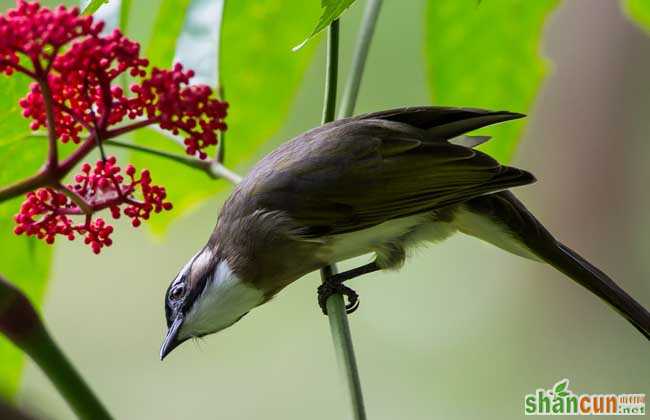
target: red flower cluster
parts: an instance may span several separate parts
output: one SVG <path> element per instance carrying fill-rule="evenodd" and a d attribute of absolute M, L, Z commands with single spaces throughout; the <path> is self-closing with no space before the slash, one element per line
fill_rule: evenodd
<path fill-rule="evenodd" d="M 74 183 L 66 187 L 57 183 L 74 165 L 81 162 L 96 144 L 144 126 L 158 124 L 161 128 L 183 136 L 187 153 L 203 159 L 207 157 L 206 148 L 218 143 L 217 131 L 225 130 L 226 103 L 213 97 L 212 89 L 205 85 L 189 85 L 194 73 L 177 63 L 172 70 L 153 69 L 148 73 L 149 60 L 141 57 L 139 44 L 128 39 L 118 29 L 109 34 L 102 34 L 103 22 L 95 22 L 91 16 L 80 16 L 78 8 L 49 9 L 24 0 L 17 0 L 17 7 L 0 16 L 0 74 L 23 73 L 34 80 L 29 92 L 20 102 L 24 116 L 32 120 L 30 127 L 34 130 L 45 127 L 51 136 L 63 142 L 79 143 L 83 134 L 89 137 L 61 164 L 52 157 L 42 171 L 53 177 L 44 184 L 50 186 L 28 193 L 16 218 L 15 233 L 38 237 L 51 244 L 57 235 L 64 235 L 71 240 L 80 234 L 96 253 L 112 243 L 110 236 L 114 228 L 93 214 L 108 208 L 115 219 L 125 214 L 136 228 L 153 213 L 171 209 L 164 187 L 153 185 L 148 169 L 137 174 L 130 164 L 123 173 L 113 157 L 94 165 L 84 164 Z M 117 78 L 125 73 L 136 81 L 126 93 L 116 82 Z M 79 216 L 84 219 L 76 224 L 72 216 Z M 138 120 L 126 125 L 125 119 Z M 49 147 L 56 147 L 55 141 Z"/>
<path fill-rule="evenodd" d="M 85 236 L 85 243 L 90 245 L 95 253 L 99 253 L 102 247 L 111 245 L 110 235 L 114 229 L 101 218 L 92 219 L 92 214 L 84 214 L 84 209 L 77 204 L 82 201 L 92 213 L 109 207 L 113 218 L 119 218 L 122 212 L 130 218 L 134 227 L 140 226 L 142 219 L 147 220 L 152 212 L 158 213 L 172 208 L 171 203 L 165 201 L 166 193 L 165 188 L 151 184 L 151 176 L 147 170 L 142 170 L 138 179 L 135 168 L 129 164 L 125 171 L 128 181 L 126 182 L 114 157 L 110 157 L 104 162 L 100 160 L 93 166 L 84 163 L 80 174 L 75 177 L 75 184 L 67 186 L 67 194 L 50 188 L 44 188 L 28 193 L 15 220 L 18 224 L 13 232 L 43 239 L 50 244 L 54 242 L 56 235 L 63 235 L 73 241 L 75 233 Z M 85 217 L 82 223 L 74 224 L 70 216 L 81 215 Z M 122 211 L 119 206 L 124 203 L 128 204 Z M 136 194 L 140 196 L 141 200 L 136 199 Z M 76 196 L 75 201 L 69 196 Z"/>
<path fill-rule="evenodd" d="M 53 109 L 56 136 L 64 142 L 71 140 L 77 144 L 83 131 L 101 137 L 106 135 L 108 127 L 122 122 L 125 117 L 132 119 L 139 117 L 147 118 L 143 125 L 156 124 L 177 134 L 184 133 L 187 154 L 207 158 L 205 148 L 217 143 L 216 130 L 226 130 L 225 119 L 228 104 L 212 97 L 212 89 L 206 85 L 188 85 L 193 71 L 184 71 L 179 63 L 171 70 L 153 69 L 149 77 L 146 71 L 148 60 L 141 58 L 139 44 L 128 39 L 117 29 L 108 35 L 101 35 L 103 23 L 94 23 L 92 17 L 80 16 L 77 8 L 69 9 L 62 7 L 52 10 L 22 0 L 18 0 L 17 8 L 9 11 L 6 16 L 0 15 L 0 72 L 10 73 L 20 71 L 35 79 L 30 92 L 20 103 L 26 117 L 32 118 L 31 129 L 47 127 L 48 97 Z M 126 73 L 141 80 L 129 89 L 134 95 L 129 97 L 113 82 L 121 74 Z M 20 65 L 19 54 L 24 54 L 31 62 L 32 70 Z"/>
<path fill-rule="evenodd" d="M 122 89 L 111 84 L 119 75 L 127 72 L 132 76 L 146 76 L 145 68 L 148 64 L 147 60 L 139 57 L 139 45 L 125 38 L 118 29 L 107 36 L 88 36 L 74 43 L 71 48 L 57 56 L 52 63 L 51 71 L 47 75 L 47 85 L 51 93 L 57 136 L 64 143 L 71 139 L 74 143 L 80 142 L 80 134 L 85 128 L 96 132 L 100 135 L 110 126 L 121 122 L 127 115 L 134 119 L 137 113 L 128 109 L 134 101 L 124 97 Z M 34 120 L 30 126 L 33 130 L 46 126 L 46 110 L 41 83 L 32 83 L 30 94 L 20 101 L 24 117 L 30 117 Z"/>
<path fill-rule="evenodd" d="M 23 0 L 18 0 L 16 8 L 8 11 L 6 16 L 0 15 L 0 71 L 10 75 L 19 63 L 18 52 L 27 56 L 32 62 L 41 64 L 50 62 L 58 52 L 60 48 L 74 39 L 84 36 L 97 36 L 103 28 L 103 23 L 93 24 L 93 17 L 80 17 L 78 9 L 67 9 L 61 6 L 53 10 L 43 8 L 37 3 L 29 3 Z M 33 70 L 44 70 L 42 68 Z"/>
<path fill-rule="evenodd" d="M 189 85 L 189 80 L 194 74 L 193 70 L 183 71 L 182 65 L 177 63 L 172 71 L 166 70 L 153 69 L 151 77 L 143 81 L 141 85 L 135 85 L 130 88 L 137 96 L 134 104 L 134 109 L 144 109 L 149 119 L 158 121 L 161 128 L 169 130 L 176 134 L 180 131 L 187 135 L 185 142 L 187 154 L 192 155 L 198 154 L 201 159 L 205 159 L 207 155 L 204 150 L 208 146 L 217 144 L 216 131 L 227 129 L 223 119 L 226 115 L 227 104 L 212 98 L 212 91 L 207 85 Z"/>
<path fill-rule="evenodd" d="M 121 170 L 114 157 L 109 157 L 105 162 L 98 160 L 93 168 L 88 164 L 82 165 L 82 172 L 75 177 L 76 184 L 69 187 L 83 198 L 95 209 L 110 208 L 112 216 L 116 219 L 120 217 L 120 209 L 119 204 L 127 203 L 123 211 L 126 216 L 132 219 L 132 226 L 139 227 L 142 219 L 147 220 L 152 212 L 158 213 L 164 210 L 171 210 L 172 204 L 165 201 L 166 193 L 165 188 L 151 184 L 150 172 L 146 169 L 140 172 L 140 177 L 136 180 L 136 169 L 131 165 L 127 166 L 125 172 L 129 180 L 129 184 L 124 183 L 125 179 L 121 174 Z M 135 201 L 133 196 L 137 189 L 143 198 L 141 202 Z"/>
<path fill-rule="evenodd" d="M 14 232 L 19 235 L 24 233 L 29 236 L 34 236 L 40 239 L 44 239 L 48 244 L 54 243 L 56 235 L 64 235 L 70 240 L 75 239 L 75 233 L 85 236 L 85 243 L 90 245 L 95 253 L 99 253 L 102 247 L 112 245 L 110 235 L 113 231 L 113 227 L 106 225 L 103 219 L 97 217 L 94 221 L 87 215 L 84 223 L 74 224 L 68 215 L 79 213 L 79 209 L 70 201 L 66 195 L 49 188 L 41 188 L 36 191 L 27 194 L 27 198 L 21 207 L 19 214 L 14 217 L 17 223 Z"/>

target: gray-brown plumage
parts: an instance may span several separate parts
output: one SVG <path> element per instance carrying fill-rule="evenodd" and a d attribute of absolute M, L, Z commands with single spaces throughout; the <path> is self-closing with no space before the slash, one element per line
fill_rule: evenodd
<path fill-rule="evenodd" d="M 338 121 L 312 130 L 284 144 L 260 161 L 246 178 L 237 187 L 225 204 L 210 243 L 215 245 L 226 242 L 222 252 L 235 272 L 246 272 L 245 278 L 273 293 L 294 279 L 325 265 L 314 250 L 322 246 L 323 237 L 358 231 L 394 219 L 445 208 L 479 195 L 533 182 L 533 176 L 522 170 L 501 165 L 486 154 L 446 141 L 467 131 L 493 123 L 521 117 L 513 113 L 426 107 L 376 113 Z M 288 253 L 300 255 L 301 265 L 277 256 Z M 280 274 L 285 279 L 275 279 L 275 273 Z M 252 236 L 265 240 L 249 241 Z"/>
<path fill-rule="evenodd" d="M 601 285 L 613 283 L 599 271 L 589 270 L 590 275 L 568 268 L 559 244 L 506 189 L 534 182 L 534 177 L 526 171 L 503 165 L 472 147 L 489 139 L 485 137 L 463 137 L 465 133 L 484 126 L 522 117 L 510 112 L 438 107 L 416 107 L 379 112 L 341 120 L 313 129 L 284 144 L 260 161 L 235 189 L 223 207 L 215 229 L 208 243 L 179 274 L 169 288 L 166 300 L 169 334 L 161 354 L 165 355 L 180 342 L 192 336 L 203 335 L 223 329 L 300 277 L 325 265 L 367 253 L 376 254 L 375 262 L 339 280 L 378 269 L 397 268 L 403 263 L 409 248 L 417 243 L 439 241 L 458 231 L 479 237 L 518 255 L 551 263 L 616 307 L 647 336 L 650 329 L 650 315 L 620 289 Z M 584 268 L 586 261 L 574 257 L 575 264 Z"/>

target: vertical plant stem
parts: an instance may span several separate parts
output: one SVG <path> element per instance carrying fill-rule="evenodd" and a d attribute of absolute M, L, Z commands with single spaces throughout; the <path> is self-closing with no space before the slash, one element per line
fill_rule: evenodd
<path fill-rule="evenodd" d="M 356 361 L 350 329 L 343 296 L 339 294 L 334 294 L 327 299 L 326 306 L 330 328 L 338 366 L 342 370 L 352 413 L 353 420 L 366 420 L 366 415 L 360 378 Z M 322 281 L 337 273 L 337 268 L 335 264 L 321 269 L 321 277 Z"/>
<path fill-rule="evenodd" d="M 48 75 L 44 75 L 42 80 L 38 82 L 41 89 L 47 120 L 48 140 L 49 144 L 48 149 L 48 160 L 46 166 L 47 170 L 51 173 L 57 169 L 58 165 L 58 149 L 55 124 L 52 95 L 49 85 L 45 79 Z"/>
<path fill-rule="evenodd" d="M 218 0 L 217 21 L 216 57 L 217 62 L 216 67 L 217 72 L 216 77 L 217 83 L 216 90 L 218 97 L 221 101 L 225 101 L 225 91 L 221 75 L 222 49 L 222 31 L 224 19 L 225 7 L 226 0 Z M 225 157 L 225 132 L 220 130 L 219 134 L 216 154 L 214 160 L 219 163 L 224 163 Z"/>
<path fill-rule="evenodd" d="M 343 372 L 346 387 L 354 420 L 365 420 L 366 416 L 360 380 L 343 296 L 336 294 L 329 297 L 326 303 L 329 323 L 338 364 Z M 326 71 L 325 94 L 322 121 L 323 125 L 334 120 L 337 90 L 338 68 L 339 32 L 339 20 L 334 20 L 328 30 L 327 58 Z M 321 271 L 321 278 L 324 282 L 337 271 L 336 265 L 324 267 Z"/>
<path fill-rule="evenodd" d="M 336 294 L 327 299 L 326 306 L 332 336 L 338 364 L 343 371 L 354 420 L 366 420 L 366 415 L 359 375 L 343 295 Z M 350 74 L 348 78 L 339 113 L 339 118 L 349 117 L 353 114 L 369 49 L 381 6 L 383 0 L 368 0 L 365 8 L 363 20 L 357 40 Z M 327 66 L 324 106 L 322 122 L 326 123 L 334 120 L 337 89 L 338 69 L 339 23 L 336 19 L 330 26 L 328 33 Z M 322 281 L 337 273 L 336 265 L 326 266 L 321 271 L 321 277 Z"/>
<path fill-rule="evenodd" d="M 338 118 L 345 118 L 353 115 L 364 70 L 376 24 L 383 0 L 367 0 L 361 25 L 355 48 L 351 70 L 345 86 L 338 115 Z"/>
<path fill-rule="evenodd" d="M 123 34 L 128 34 L 129 24 L 129 19 L 131 8 L 131 0 L 121 0 L 120 7 L 119 18 L 119 22 L 118 26 Z M 120 82 L 122 87 L 124 91 L 129 92 L 129 76 L 127 71 L 120 76 Z"/>
<path fill-rule="evenodd" d="M 336 100 L 337 94 L 338 72 L 339 38 L 339 22 L 338 19 L 331 23 L 328 29 L 327 57 L 326 66 L 325 92 L 322 119 L 322 124 L 333 121 L 335 117 Z"/>

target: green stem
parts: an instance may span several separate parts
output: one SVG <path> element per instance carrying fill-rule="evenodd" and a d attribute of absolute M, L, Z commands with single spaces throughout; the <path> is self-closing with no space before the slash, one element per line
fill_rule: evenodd
<path fill-rule="evenodd" d="M 338 119 L 352 116 L 354 111 L 368 54 L 382 3 L 382 0 L 368 0 L 364 12 L 358 38 L 356 43 L 352 66 L 344 91 L 338 115 Z"/>
<path fill-rule="evenodd" d="M 126 35 L 130 33 L 128 32 L 129 24 L 129 19 L 131 8 L 131 0 L 121 0 L 120 7 L 119 18 L 119 22 L 118 26 L 122 33 Z M 120 83 L 124 91 L 129 91 L 129 76 L 127 71 L 120 76 Z"/>
<path fill-rule="evenodd" d="M 326 306 L 330 328 L 338 366 L 342 370 L 353 417 L 352 418 L 356 420 L 366 420 L 366 415 L 360 378 L 355 356 L 353 344 L 344 299 L 341 294 L 334 294 L 327 299 Z M 337 266 L 334 264 L 321 269 L 321 277 L 322 281 L 337 273 Z"/>
<path fill-rule="evenodd" d="M 29 340 L 22 344 L 22 348 L 43 371 L 80 419 L 96 420 L 111 419 L 110 415 L 72 364 L 55 342 L 43 326 L 33 333 Z"/>
<path fill-rule="evenodd" d="M 365 420 L 366 416 L 360 379 L 357 365 L 343 296 L 339 294 L 334 294 L 327 300 L 326 305 L 337 361 L 343 371 L 354 420 Z M 368 0 L 364 13 L 363 21 L 358 36 L 351 71 L 347 81 L 339 113 L 339 118 L 349 117 L 353 114 L 368 53 L 381 6 L 383 0 Z M 323 124 L 334 120 L 336 98 L 338 67 L 338 36 L 339 24 L 337 20 L 331 23 L 329 30 L 325 95 L 323 115 Z M 321 269 L 321 278 L 323 282 L 337 272 L 336 264 Z"/>
<path fill-rule="evenodd" d="M 351 334 L 344 302 L 343 295 L 335 294 L 328 298 L 326 305 L 332 338 L 338 364 L 343 373 L 354 420 L 365 420 L 366 416 L 359 374 L 355 357 Z M 339 21 L 335 20 L 331 24 L 328 31 L 327 60 L 324 105 L 322 120 L 323 124 L 333 121 L 335 113 L 338 71 Z M 329 277 L 337 272 L 336 264 L 321 269 L 321 281 L 326 281 Z"/>
<path fill-rule="evenodd" d="M 240 183 L 243 178 L 242 176 L 229 169 L 224 165 L 215 159 L 210 164 L 210 171 L 213 177 L 226 179 L 235 185 Z"/>
<path fill-rule="evenodd" d="M 205 171 L 206 166 L 209 166 L 209 162 L 199 160 L 190 156 L 173 153 L 138 145 L 117 140 L 107 140 L 103 143 L 109 146 L 124 148 L 145 153 L 173 161 L 198 170 Z"/>
<path fill-rule="evenodd" d="M 189 167 L 203 172 L 213 179 L 225 179 L 234 184 L 240 183 L 242 177 L 215 160 L 202 160 L 189 156 L 172 153 L 160 150 L 138 145 L 117 140 L 105 140 L 104 144 L 111 146 L 124 148 L 148 154 L 179 163 Z"/>
<path fill-rule="evenodd" d="M 216 55 L 217 63 L 216 67 L 217 73 L 216 77 L 217 83 L 216 89 L 219 100 L 225 101 L 225 91 L 222 80 L 221 75 L 222 49 L 222 32 L 226 0 L 219 0 L 218 9 L 217 26 Z M 219 131 L 218 143 L 215 158 L 218 163 L 224 163 L 225 155 L 225 131 Z"/>
<path fill-rule="evenodd" d="M 51 337 L 34 307 L 25 295 L 0 275 L 0 331 L 19 348 L 24 352 L 29 355 L 48 377 L 80 419 L 97 420 L 111 419 L 110 415 L 106 409 Z"/>
<path fill-rule="evenodd" d="M 322 124 L 333 121 L 335 117 L 335 113 L 337 92 L 338 70 L 339 40 L 339 22 L 338 19 L 331 23 L 328 32 L 327 56 L 326 69 L 325 90 L 322 120 Z"/>

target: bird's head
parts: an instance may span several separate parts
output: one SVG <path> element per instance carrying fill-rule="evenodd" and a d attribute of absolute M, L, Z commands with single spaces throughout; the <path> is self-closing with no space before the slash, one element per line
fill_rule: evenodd
<path fill-rule="evenodd" d="M 171 283 L 165 295 L 165 309 L 168 331 L 161 348 L 160 355 L 162 360 L 175 348 L 188 339 L 194 337 L 200 337 L 223 330 L 238 321 L 252 309 L 264 301 L 264 295 L 262 291 L 244 281 L 233 272 L 227 261 L 214 253 L 209 247 L 205 247 L 190 260 L 181 270 Z"/>

